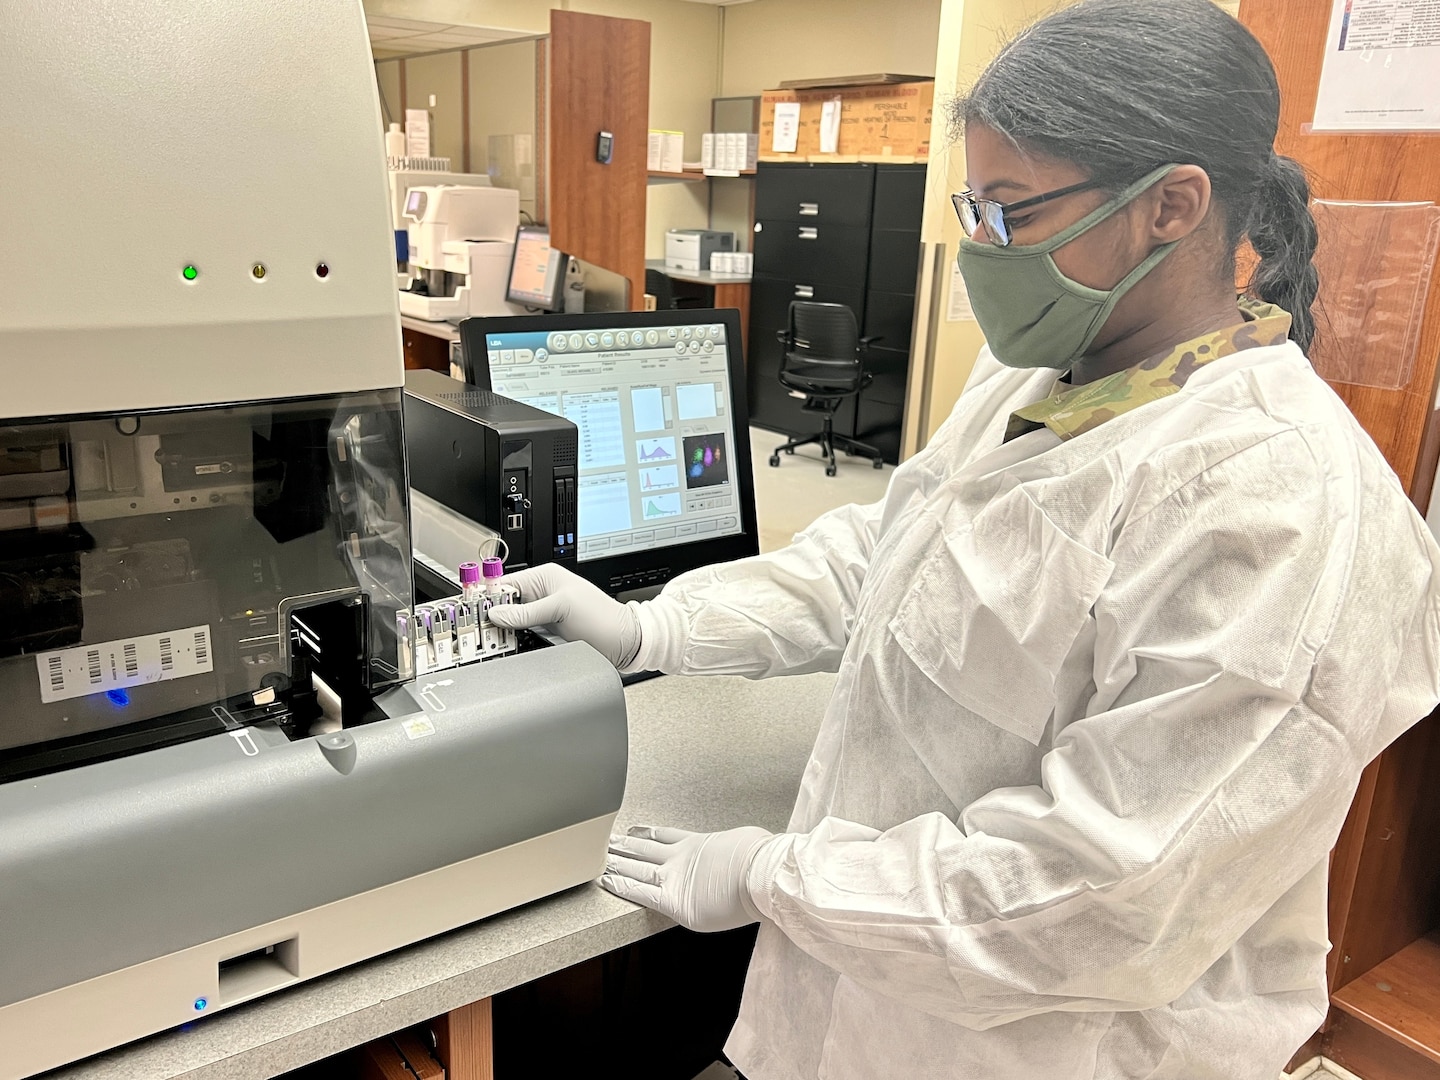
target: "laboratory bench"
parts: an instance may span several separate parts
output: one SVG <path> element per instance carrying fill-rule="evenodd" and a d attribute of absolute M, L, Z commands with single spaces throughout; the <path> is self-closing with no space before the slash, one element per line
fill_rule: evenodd
<path fill-rule="evenodd" d="M 472 1069 L 452 1068 L 453 1080 L 489 1077 L 490 998 L 658 935 L 675 924 L 588 884 L 49 1073 L 43 1080 L 259 1080 L 278 1076 L 447 1013 L 450 1037 L 458 1040 L 469 1023 L 477 1036 L 466 1051 L 486 1060 Z M 626 688 L 630 738 L 627 790 L 616 828 L 652 823 L 709 831 L 754 824 L 779 832 L 786 826 L 835 676 L 826 673 L 752 682 L 738 677 L 656 678 Z"/>

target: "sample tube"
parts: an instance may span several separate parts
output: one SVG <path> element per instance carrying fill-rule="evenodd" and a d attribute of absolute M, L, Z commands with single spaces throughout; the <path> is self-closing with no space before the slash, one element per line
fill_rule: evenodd
<path fill-rule="evenodd" d="M 480 564 L 472 561 L 459 564 L 459 575 L 462 588 L 462 596 L 464 600 L 478 608 L 484 589 Z"/>

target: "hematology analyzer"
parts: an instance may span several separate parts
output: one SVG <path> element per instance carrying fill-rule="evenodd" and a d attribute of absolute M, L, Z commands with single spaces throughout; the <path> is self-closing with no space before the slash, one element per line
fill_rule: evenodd
<path fill-rule="evenodd" d="M 654 591 L 676 574 L 701 566 L 758 553 L 738 313 L 732 310 L 692 309 L 681 311 L 584 314 L 467 320 L 460 325 L 468 379 L 484 388 L 571 420 L 579 429 L 577 571 L 612 594 Z"/>
<path fill-rule="evenodd" d="M 64 65 L 0 45 L 0 119 L 11 140 L 0 160 L 0 190 L 23 191 L 35 174 L 68 177 L 63 202 L 0 202 L 0 234 L 35 257 L 0 263 L 0 743 L 0 1080 L 21 1078 L 219 1010 L 596 877 L 623 791 L 627 744 L 623 698 L 614 668 L 582 643 L 464 663 L 434 651 L 435 633 L 466 634 L 472 622 L 414 604 L 401 419 L 402 358 L 378 100 L 361 8 L 351 0 L 277 6 L 260 0 L 201 6 L 179 0 L 114 0 L 106 10 L 129 31 L 119 36 L 81 5 L 26 5 L 24 41 L 66 42 Z M 168 101 L 166 120 L 142 155 L 112 109 L 118 100 Z M 447 666 L 415 679 L 416 616 L 430 614 L 425 647 Z M 83 299 L 52 286 L 64 262 L 88 267 Z"/>

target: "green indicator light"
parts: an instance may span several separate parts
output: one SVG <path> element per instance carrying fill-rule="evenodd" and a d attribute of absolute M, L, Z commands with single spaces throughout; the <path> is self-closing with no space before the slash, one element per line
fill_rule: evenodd
<path fill-rule="evenodd" d="M 182 273 L 183 277 L 188 281 L 192 281 L 196 279 L 198 275 L 198 268 L 192 264 L 184 266 Z"/>

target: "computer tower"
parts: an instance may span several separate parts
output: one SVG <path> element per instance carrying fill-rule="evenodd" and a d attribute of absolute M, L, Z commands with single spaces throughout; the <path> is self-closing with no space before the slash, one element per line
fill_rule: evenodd
<path fill-rule="evenodd" d="M 405 372 L 404 422 L 410 486 L 457 514 L 488 529 L 506 543 L 508 571 L 553 562 L 576 568 L 578 427 L 567 419 L 426 369 Z"/>

